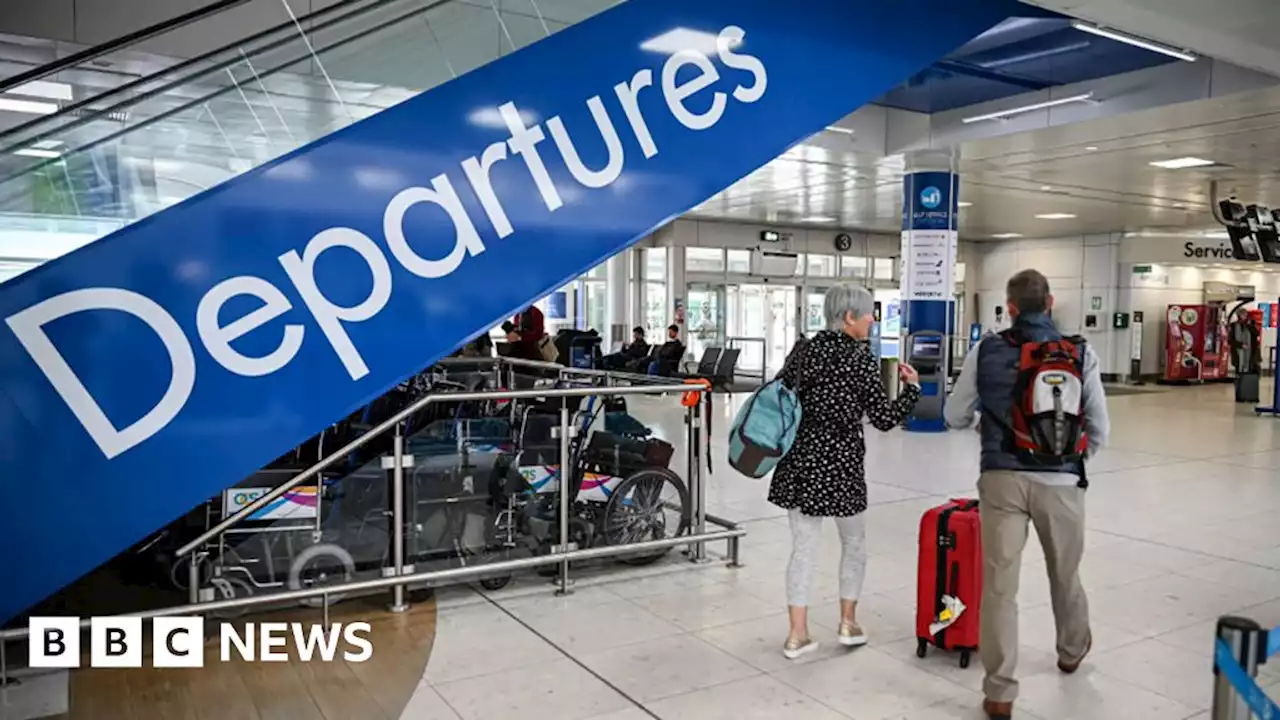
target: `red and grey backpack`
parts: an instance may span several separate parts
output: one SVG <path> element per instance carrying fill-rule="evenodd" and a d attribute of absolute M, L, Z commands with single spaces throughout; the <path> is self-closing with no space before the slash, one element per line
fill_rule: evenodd
<path fill-rule="evenodd" d="M 1084 462 L 1089 445 L 1084 420 L 1083 370 L 1086 340 L 1076 337 L 1039 341 L 1031 340 L 1016 328 L 1001 333 L 1001 338 L 1019 350 L 1018 376 L 1015 383 L 1010 425 L 1006 428 L 1012 452 L 1030 466 L 1060 467 L 1069 463 L 1077 463 L 1081 472 L 1080 488 L 1088 486 L 1084 474 Z"/>

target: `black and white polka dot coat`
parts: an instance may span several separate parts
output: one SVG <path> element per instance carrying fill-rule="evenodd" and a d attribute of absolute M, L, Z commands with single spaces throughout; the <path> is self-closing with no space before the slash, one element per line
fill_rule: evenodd
<path fill-rule="evenodd" d="M 886 432 L 899 425 L 914 407 L 920 396 L 918 387 L 904 385 L 897 400 L 889 401 L 882 384 L 879 364 L 866 341 L 857 341 L 840 332 L 822 331 L 797 351 L 779 376 L 790 387 L 796 390 L 801 402 L 802 421 L 792 448 L 775 469 L 767 499 L 783 509 L 799 509 L 808 516 L 843 517 L 861 513 L 868 507 L 864 467 L 865 449 L 862 419 L 867 415 L 875 427 Z"/>

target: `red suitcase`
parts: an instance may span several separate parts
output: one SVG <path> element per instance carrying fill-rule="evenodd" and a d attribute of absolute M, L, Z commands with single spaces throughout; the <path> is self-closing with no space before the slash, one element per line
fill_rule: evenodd
<path fill-rule="evenodd" d="M 929 644 L 950 651 L 959 651 L 961 668 L 968 667 L 971 653 L 977 649 L 979 641 L 979 624 L 983 568 L 980 522 L 977 499 L 954 499 L 946 504 L 928 510 L 922 518 L 920 528 L 916 628 L 918 644 L 917 655 L 922 658 L 927 654 Z M 959 599 L 964 608 L 951 624 L 934 633 L 929 626 L 947 618 L 942 616 L 946 607 L 943 598 L 948 596 Z"/>

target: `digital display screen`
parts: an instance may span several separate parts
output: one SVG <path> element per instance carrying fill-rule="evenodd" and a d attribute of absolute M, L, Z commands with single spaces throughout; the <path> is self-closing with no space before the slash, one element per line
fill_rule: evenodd
<path fill-rule="evenodd" d="M 940 359 L 942 356 L 942 342 L 940 337 L 925 337 L 923 338 L 914 338 L 911 345 L 911 354 L 913 358 L 927 358 Z"/>

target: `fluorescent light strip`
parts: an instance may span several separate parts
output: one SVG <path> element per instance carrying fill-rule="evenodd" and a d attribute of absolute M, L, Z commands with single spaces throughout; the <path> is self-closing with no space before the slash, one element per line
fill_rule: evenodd
<path fill-rule="evenodd" d="M 1005 117 L 1068 104 L 1088 102 L 1093 99 L 1093 92 L 1081 94 L 1003 110 L 962 119 L 962 123 L 969 124 L 988 120 L 1001 119 Z"/>
<path fill-rule="evenodd" d="M 1194 54 L 1174 47 L 1116 30 L 1095 25 L 1077 20 L 1071 23 L 1074 28 L 1081 31 L 1154 52 L 1189 62 L 1194 62 L 1199 58 Z"/>
<path fill-rule="evenodd" d="M 816 223 L 831 223 L 836 221 L 836 218 L 825 216 L 809 216 L 801 219 L 801 222 Z"/>
<path fill-rule="evenodd" d="M 52 114 L 58 112 L 58 105 L 54 103 L 22 100 L 6 97 L 0 97 L 0 110 L 33 114 L 44 115 Z"/>
<path fill-rule="evenodd" d="M 844 134 L 851 135 L 855 134 L 855 131 L 851 129 L 838 126 L 829 126 L 825 127 L 826 131 Z"/>
<path fill-rule="evenodd" d="M 991 237 L 997 239 L 1011 239 L 1024 237 L 1018 233 L 1001 233 L 992 235 Z"/>
<path fill-rule="evenodd" d="M 14 151 L 14 155 L 46 159 L 51 159 L 61 157 L 61 153 L 56 151 L 31 147 L 32 148 L 25 148 Z"/>
<path fill-rule="evenodd" d="M 1073 219 L 1077 217 L 1077 215 L 1070 213 L 1047 213 L 1043 214 L 1038 214 L 1034 216 L 1038 219 L 1052 220 L 1065 219 Z"/>
<path fill-rule="evenodd" d="M 958 208 L 963 208 L 970 207 L 974 204 L 971 202 L 964 202 L 962 201 L 957 203 Z"/>
<path fill-rule="evenodd" d="M 1155 161 L 1148 163 L 1152 166 L 1164 169 L 1182 169 L 1215 165 L 1215 161 L 1192 157 L 1183 157 L 1169 160 Z"/>

